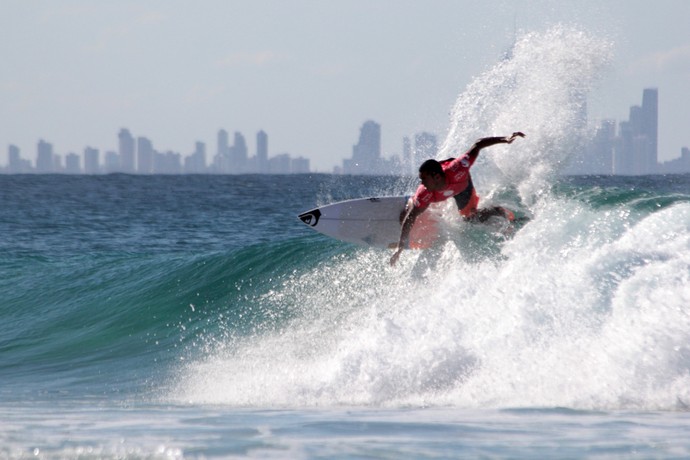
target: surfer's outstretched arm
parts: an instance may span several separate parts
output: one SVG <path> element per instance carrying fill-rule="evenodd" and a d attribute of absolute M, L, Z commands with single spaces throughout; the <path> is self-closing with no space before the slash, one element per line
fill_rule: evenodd
<path fill-rule="evenodd" d="M 396 250 L 390 260 L 390 265 L 394 266 L 399 258 L 403 250 L 408 246 L 411 229 L 416 219 L 425 210 L 412 206 L 411 205 L 409 210 L 403 219 L 402 223 L 401 234 Z"/>
<path fill-rule="evenodd" d="M 478 139 L 468 152 L 469 157 L 474 160 L 482 149 L 496 144 L 503 143 L 511 144 L 517 137 L 526 137 L 522 132 L 514 132 L 511 136 L 499 137 L 489 137 Z"/>

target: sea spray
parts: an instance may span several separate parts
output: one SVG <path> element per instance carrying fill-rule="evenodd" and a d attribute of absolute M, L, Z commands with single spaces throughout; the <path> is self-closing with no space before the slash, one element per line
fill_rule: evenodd
<path fill-rule="evenodd" d="M 408 251 L 394 270 L 387 265 L 389 252 L 340 246 L 341 250 L 316 257 L 306 243 L 302 251 L 314 263 L 290 269 L 262 294 L 246 297 L 241 302 L 265 313 L 291 312 L 269 328 L 246 328 L 251 332 L 227 334 L 221 345 L 207 349 L 176 370 L 175 384 L 167 397 L 177 401 L 254 407 L 451 405 L 458 407 L 564 407 L 601 410 L 635 408 L 650 410 L 682 408 L 690 399 L 690 324 L 688 284 L 690 244 L 690 195 L 681 192 L 640 207 L 647 197 L 644 192 L 616 192 L 591 186 L 585 195 L 555 186 L 556 175 L 578 150 L 587 133 L 582 118 L 584 98 L 610 60 L 611 44 L 570 27 L 558 26 L 546 32 L 526 34 L 517 40 L 510 57 L 474 80 L 459 97 L 441 157 L 466 149 L 475 138 L 524 130 L 528 136 L 507 147 L 493 147 L 473 169 L 478 189 L 487 201 L 501 197 L 521 203 L 534 218 L 496 251 L 475 251 L 468 257 L 467 237 L 445 245 L 432 255 Z M 461 223 L 463 232 L 481 242 L 482 231 Z"/>
<path fill-rule="evenodd" d="M 562 406 L 583 409 L 672 409 L 688 402 L 689 366 L 688 349 L 690 318 L 687 307 L 690 294 L 688 287 L 690 219 L 687 202 L 645 217 L 629 228 L 626 214 L 622 212 L 594 212 L 574 202 L 566 208 L 574 217 L 569 221 L 553 219 L 549 228 L 537 226 L 527 228 L 506 246 L 508 258 L 494 281 L 507 295 L 484 296 L 503 303 L 503 313 L 499 316 L 490 302 L 480 299 L 465 320 L 474 326 L 472 339 L 482 363 L 467 382 L 445 400 L 461 405 L 536 406 Z M 675 223 L 664 229 L 661 224 L 664 220 Z"/>
<path fill-rule="evenodd" d="M 563 170 L 569 162 L 575 161 L 582 146 L 590 135 L 586 123 L 586 98 L 611 62 L 613 46 L 610 42 L 569 26 L 558 25 L 544 32 L 530 32 L 518 37 L 506 57 L 489 70 L 475 78 L 459 96 L 453 109 L 449 133 L 439 153 L 439 157 L 456 156 L 467 149 L 476 138 L 495 135 L 508 135 L 515 131 L 523 131 L 528 135 L 505 148 L 495 147 L 480 155 L 479 164 L 483 166 L 474 168 L 475 175 L 488 191 L 518 185 L 521 199 L 531 204 L 537 194 L 552 183 L 555 175 Z"/>
<path fill-rule="evenodd" d="M 686 458 L 690 449 L 687 438 L 689 373 L 688 320 L 690 176 L 602 177 L 562 177 L 540 201 L 532 220 L 511 239 L 496 242 L 491 252 L 465 245 L 495 237 L 459 223 L 461 237 L 430 258 L 409 250 L 393 270 L 388 265 L 389 251 L 369 251 L 317 235 L 294 217 L 318 201 L 322 189 L 362 196 L 397 190 L 397 179 L 331 176 L 154 176 L 3 176 L 0 191 L 33 198 L 29 207 L 4 195 L 0 221 L 6 235 L 0 251 L 3 293 L 0 327 L 1 408 L 0 458 L 14 458 L 303 457 L 463 457 L 605 457 Z M 267 198 L 250 207 L 236 197 L 261 189 Z M 92 206 L 83 206 L 71 198 L 93 193 Z M 289 200 L 275 200 L 289 189 Z"/>
<path fill-rule="evenodd" d="M 174 398 L 195 403 L 219 403 L 255 407 L 358 405 L 384 407 L 414 405 L 450 405 L 462 407 L 566 407 L 596 410 L 627 409 L 660 410 L 682 408 L 690 396 L 690 351 L 689 280 L 690 255 L 690 196 L 684 201 L 631 221 L 625 203 L 614 209 L 594 210 L 582 202 L 554 200 L 553 217 L 545 219 L 544 225 L 529 225 L 504 245 L 502 257 L 466 263 L 451 244 L 444 248 L 432 274 L 434 282 L 410 277 L 416 257 L 405 257 L 399 270 L 386 269 L 386 253 L 364 250 L 323 260 L 314 268 L 286 278 L 278 291 L 269 292 L 261 301 L 265 310 L 290 305 L 296 315 L 277 327 L 234 338 L 183 368 Z"/>

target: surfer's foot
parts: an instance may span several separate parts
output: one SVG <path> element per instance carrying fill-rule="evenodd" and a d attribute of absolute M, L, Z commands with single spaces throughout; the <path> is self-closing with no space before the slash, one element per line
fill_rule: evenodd
<path fill-rule="evenodd" d="M 503 213 L 505 218 L 510 222 L 512 222 L 515 220 L 515 216 L 513 212 L 505 208 L 501 207 L 498 208 L 501 209 Z"/>
<path fill-rule="evenodd" d="M 502 207 L 497 206 L 497 207 L 482 209 L 477 210 L 469 219 L 478 221 L 482 223 L 487 221 L 490 218 L 496 216 L 505 218 L 509 222 L 513 222 L 515 219 L 514 213 L 507 209 Z"/>

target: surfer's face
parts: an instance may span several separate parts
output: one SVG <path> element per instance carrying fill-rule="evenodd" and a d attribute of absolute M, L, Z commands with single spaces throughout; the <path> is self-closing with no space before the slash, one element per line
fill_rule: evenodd
<path fill-rule="evenodd" d="M 445 181 L 443 175 L 436 173 L 419 172 L 419 176 L 420 180 L 426 189 L 430 191 L 437 191 L 442 189 Z"/>

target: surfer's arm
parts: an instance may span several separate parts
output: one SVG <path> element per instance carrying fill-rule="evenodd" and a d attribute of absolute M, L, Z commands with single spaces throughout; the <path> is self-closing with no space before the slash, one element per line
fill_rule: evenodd
<path fill-rule="evenodd" d="M 410 209 L 405 216 L 402 222 L 401 233 L 397 248 L 390 261 L 391 266 L 395 265 L 403 250 L 408 246 L 411 229 L 418 216 L 424 211 L 424 208 L 419 208 L 411 205 Z"/>
<path fill-rule="evenodd" d="M 471 160 L 475 160 L 479 153 L 482 149 L 496 144 L 505 143 L 509 144 L 513 142 L 517 137 L 526 137 L 522 132 L 514 132 L 511 136 L 499 137 L 490 137 L 482 138 L 476 141 L 474 145 L 469 150 L 467 155 Z"/>

